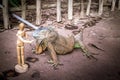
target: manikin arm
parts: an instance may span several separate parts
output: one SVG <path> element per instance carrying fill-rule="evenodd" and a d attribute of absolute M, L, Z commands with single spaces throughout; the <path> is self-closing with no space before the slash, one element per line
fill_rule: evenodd
<path fill-rule="evenodd" d="M 20 40 L 25 43 L 32 43 L 32 41 L 26 40 L 21 37 L 22 36 L 17 35 Z"/>

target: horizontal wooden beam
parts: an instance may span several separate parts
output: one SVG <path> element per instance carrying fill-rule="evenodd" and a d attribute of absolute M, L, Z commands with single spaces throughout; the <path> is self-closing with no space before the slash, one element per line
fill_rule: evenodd
<path fill-rule="evenodd" d="M 56 6 L 56 4 L 46 4 L 42 5 L 41 3 L 43 9 L 46 8 L 55 8 Z M 19 7 L 14 7 L 10 8 L 10 11 L 21 11 L 21 6 Z M 29 5 L 25 6 L 28 8 L 26 8 L 27 10 L 36 9 L 36 6 L 34 5 Z M 80 3 L 74 3 L 73 5 L 74 7 L 79 6 L 80 6 Z M 69 6 L 66 4 L 62 4 L 61 7 L 64 8 Z M 94 5 L 98 5 L 98 3 L 91 3 Z M 86 5 L 88 4 L 86 3 L 85 3 Z"/>

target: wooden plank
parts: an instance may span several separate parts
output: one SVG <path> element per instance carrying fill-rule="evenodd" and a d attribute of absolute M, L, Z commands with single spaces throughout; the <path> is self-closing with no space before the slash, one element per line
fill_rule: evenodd
<path fill-rule="evenodd" d="M 26 0 L 21 0 L 22 12 L 22 18 L 25 19 L 26 19 Z"/>
<path fill-rule="evenodd" d="M 57 0 L 57 22 L 61 22 L 62 18 L 61 20 L 61 0 Z"/>
<path fill-rule="evenodd" d="M 93 0 L 89 0 L 87 7 L 86 15 L 88 16 L 90 13 L 91 1 Z"/>
<path fill-rule="evenodd" d="M 69 20 L 73 19 L 73 0 L 68 0 L 68 18 Z"/>
<path fill-rule="evenodd" d="M 84 18 L 85 16 L 84 8 L 85 8 L 84 0 L 80 0 L 81 5 L 80 6 L 81 10 L 80 11 L 80 18 Z"/>
<path fill-rule="evenodd" d="M 36 0 L 36 25 L 40 25 L 41 21 L 41 0 Z"/>
<path fill-rule="evenodd" d="M 104 0 L 99 0 L 99 9 L 98 14 L 100 17 L 103 13 L 103 6 Z"/>
<path fill-rule="evenodd" d="M 112 4 L 111 11 L 114 11 L 115 10 L 115 6 L 116 0 L 112 0 Z"/>
<path fill-rule="evenodd" d="M 8 8 L 8 0 L 2 0 L 3 6 L 4 6 L 3 9 L 3 14 L 4 26 L 5 29 L 8 29 L 9 23 Z"/>
<path fill-rule="evenodd" d="M 119 0 L 118 5 L 118 10 L 120 10 L 120 0 Z"/>

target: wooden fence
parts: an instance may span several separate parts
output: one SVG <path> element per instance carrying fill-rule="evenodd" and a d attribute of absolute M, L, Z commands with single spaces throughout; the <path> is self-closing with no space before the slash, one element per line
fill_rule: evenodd
<path fill-rule="evenodd" d="M 56 3 L 57 4 L 42 5 L 41 0 L 36 0 L 36 5 L 26 5 L 26 0 L 21 0 L 21 7 L 17 8 L 19 7 L 15 8 L 10 8 L 10 11 L 17 11 L 21 10 L 22 15 L 21 15 L 23 19 L 26 19 L 26 9 L 36 9 L 36 25 L 40 25 L 41 23 L 41 16 L 42 12 L 41 14 L 41 9 L 46 8 L 56 7 L 56 14 L 57 12 L 56 16 L 56 20 L 57 22 L 61 22 L 62 21 L 61 12 L 61 7 L 69 7 L 67 8 L 68 10 L 68 19 L 71 20 L 73 19 L 73 8 L 74 6 L 78 6 L 79 7 L 80 5 L 81 9 L 80 14 L 83 14 L 88 16 L 90 14 L 90 10 L 92 5 L 97 5 L 99 6 L 98 10 L 98 14 L 99 16 L 103 14 L 103 9 L 104 7 L 102 6 L 107 5 L 111 5 L 111 11 L 114 11 L 115 9 L 116 0 L 111 0 L 111 3 L 110 4 L 106 4 L 108 0 L 99 0 L 99 3 L 93 3 L 92 0 L 88 0 L 87 2 L 84 2 L 84 0 L 82 0 L 78 3 L 73 3 L 73 0 L 68 0 L 68 4 L 62 5 L 61 4 L 61 0 L 57 0 Z M 4 28 L 7 29 L 8 29 L 9 23 L 9 16 L 8 9 L 9 11 L 8 6 L 8 0 L 2 0 L 3 10 L 3 14 Z M 118 10 L 120 10 L 120 0 L 119 0 L 118 5 Z M 87 5 L 86 12 L 85 14 L 84 10 L 85 12 L 84 8 L 85 5 Z"/>

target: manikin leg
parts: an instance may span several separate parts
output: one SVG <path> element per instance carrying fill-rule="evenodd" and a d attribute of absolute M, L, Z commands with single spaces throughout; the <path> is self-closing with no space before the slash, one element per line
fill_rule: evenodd
<path fill-rule="evenodd" d="M 21 58 L 20 51 L 20 47 L 17 46 L 17 54 L 18 64 L 21 65 Z"/>
<path fill-rule="evenodd" d="M 24 62 L 24 47 L 21 47 L 21 65 L 22 67 L 25 63 Z"/>
<path fill-rule="evenodd" d="M 17 47 L 17 53 L 18 63 L 15 67 L 15 71 L 19 73 L 23 73 L 27 71 L 28 70 L 28 66 L 29 65 L 25 64 L 24 59 L 24 47 Z"/>

